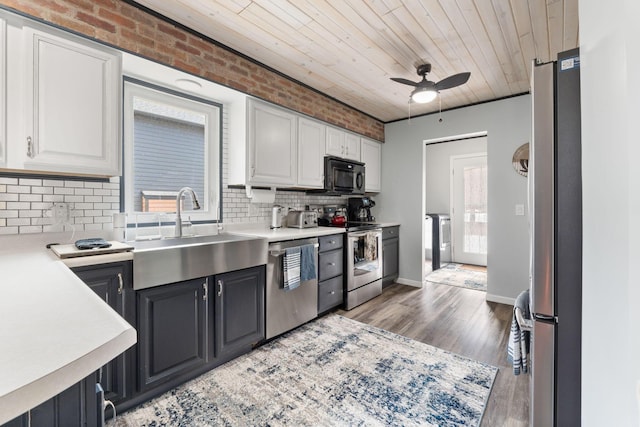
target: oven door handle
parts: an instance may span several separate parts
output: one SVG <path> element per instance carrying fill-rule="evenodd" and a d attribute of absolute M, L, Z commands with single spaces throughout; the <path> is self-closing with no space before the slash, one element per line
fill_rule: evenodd
<path fill-rule="evenodd" d="M 273 250 L 269 251 L 271 255 L 275 257 L 279 257 L 285 254 L 287 252 L 284 250 Z M 314 243 L 316 244 L 313 244 L 314 248 L 319 248 L 319 244 L 318 243 Z"/>
<path fill-rule="evenodd" d="M 377 230 L 368 230 L 370 231 L 358 232 L 349 232 L 348 235 L 349 238 L 356 237 L 354 238 L 365 237 L 368 233 L 372 233 L 372 232 L 376 234 L 376 238 L 379 234 L 381 237 L 381 231 Z"/>

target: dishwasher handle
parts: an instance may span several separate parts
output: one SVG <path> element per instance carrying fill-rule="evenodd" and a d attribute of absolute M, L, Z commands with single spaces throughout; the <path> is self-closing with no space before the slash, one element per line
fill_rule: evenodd
<path fill-rule="evenodd" d="M 286 250 L 270 250 L 269 252 L 271 256 L 278 257 L 284 255 L 286 252 Z M 319 248 L 319 244 L 317 243 L 315 243 L 313 244 L 314 248 Z"/>

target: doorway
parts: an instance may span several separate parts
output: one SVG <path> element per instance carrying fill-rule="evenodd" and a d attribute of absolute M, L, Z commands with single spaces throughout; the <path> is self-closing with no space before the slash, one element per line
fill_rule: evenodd
<path fill-rule="evenodd" d="M 473 154 L 452 156 L 450 162 L 451 179 L 450 184 L 451 206 L 452 258 L 453 262 L 461 264 L 469 264 L 481 266 L 487 266 L 487 186 L 487 175 L 488 169 L 486 152 Z"/>
<path fill-rule="evenodd" d="M 423 283 L 433 283 L 451 285 L 487 291 L 487 251 L 488 247 L 487 228 L 487 199 L 488 145 L 486 131 L 473 134 L 425 141 L 424 160 L 424 214 L 423 229 L 424 253 Z M 443 217 L 450 220 L 451 241 L 448 262 L 443 262 L 441 252 L 439 269 L 433 270 L 432 256 L 434 251 L 432 236 L 433 223 L 429 220 Z M 453 244 L 458 248 L 454 258 Z M 477 177 L 482 178 L 481 182 L 477 183 Z M 458 225 L 453 224 L 457 217 Z M 465 218 L 468 226 L 465 228 Z"/>

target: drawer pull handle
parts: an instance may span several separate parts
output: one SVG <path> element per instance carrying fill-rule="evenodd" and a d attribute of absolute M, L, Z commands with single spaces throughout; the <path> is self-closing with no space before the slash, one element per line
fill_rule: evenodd
<path fill-rule="evenodd" d="M 222 294 L 223 290 L 223 284 L 222 280 L 218 280 L 218 296 L 219 298 Z"/>
<path fill-rule="evenodd" d="M 208 278 L 203 284 L 203 300 L 205 300 L 205 302 L 208 298 Z"/>
<path fill-rule="evenodd" d="M 123 285 L 124 287 L 123 281 L 123 277 L 121 273 L 118 273 L 117 275 L 119 284 L 117 292 L 119 295 L 122 294 L 123 290 Z"/>

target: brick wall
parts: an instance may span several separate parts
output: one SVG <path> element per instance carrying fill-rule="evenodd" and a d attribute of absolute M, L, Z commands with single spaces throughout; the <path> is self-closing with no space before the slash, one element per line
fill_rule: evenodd
<path fill-rule="evenodd" d="M 125 2 L 116 0 L 0 0 L 1 4 L 22 12 L 140 55 L 228 86 L 380 141 L 385 140 L 383 123 L 283 77 L 191 33 L 176 27 Z"/>

